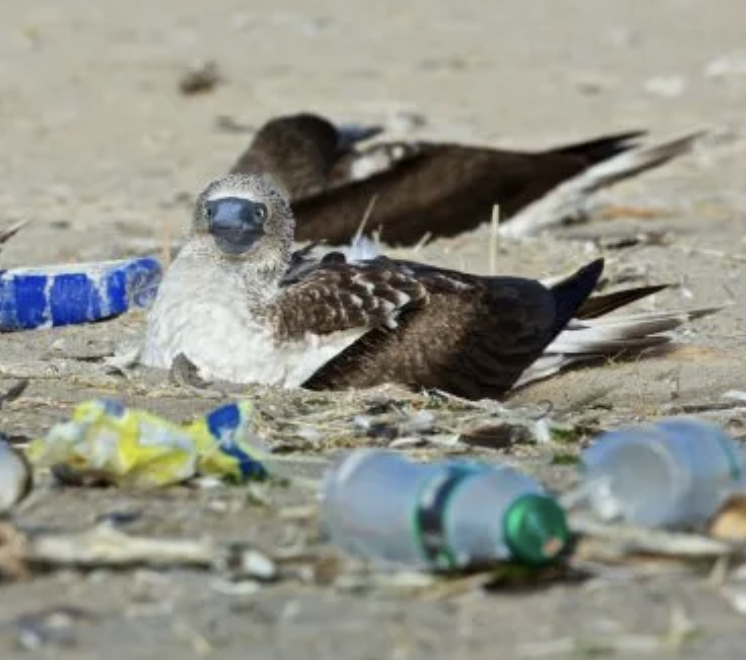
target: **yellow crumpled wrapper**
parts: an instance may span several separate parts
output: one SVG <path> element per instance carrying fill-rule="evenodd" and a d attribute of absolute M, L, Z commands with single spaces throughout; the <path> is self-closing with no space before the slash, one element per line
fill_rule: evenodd
<path fill-rule="evenodd" d="M 239 482 L 266 477 L 267 472 L 261 460 L 266 454 L 251 431 L 252 407 L 251 402 L 236 402 L 221 407 L 187 425 L 182 426 L 143 410 L 127 408 L 117 401 L 98 399 L 84 402 L 76 407 L 71 420 L 56 425 L 43 437 L 32 441 L 27 450 L 28 459 L 37 467 L 63 468 L 68 475 L 93 473 L 119 486 L 140 487 L 159 487 L 183 482 L 198 475 L 208 475 Z"/>

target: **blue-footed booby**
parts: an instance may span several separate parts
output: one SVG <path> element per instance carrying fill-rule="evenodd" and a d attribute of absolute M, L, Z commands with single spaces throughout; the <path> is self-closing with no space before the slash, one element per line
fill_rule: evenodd
<path fill-rule="evenodd" d="M 269 175 L 230 175 L 213 180 L 197 198 L 189 238 L 164 276 L 149 314 L 141 361 L 148 366 L 169 369 L 180 355 L 196 366 L 200 379 L 319 389 L 363 388 L 391 381 L 414 388 L 439 389 L 468 399 L 502 398 L 514 388 L 578 362 L 622 354 L 670 342 L 669 332 L 684 322 L 714 310 L 634 313 L 626 317 L 607 313 L 662 289 L 658 286 L 640 287 L 593 297 L 604 262 L 598 259 L 551 285 L 523 277 L 482 276 L 381 256 L 356 261 L 335 250 L 315 259 L 309 250 L 292 252 L 295 223 L 288 196 Z"/>

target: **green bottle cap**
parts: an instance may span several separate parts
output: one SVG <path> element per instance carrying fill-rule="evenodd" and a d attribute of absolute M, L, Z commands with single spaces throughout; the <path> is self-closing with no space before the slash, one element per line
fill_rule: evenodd
<path fill-rule="evenodd" d="M 564 510 L 555 500 L 548 496 L 537 494 L 530 494 L 519 498 L 508 509 L 504 518 L 504 540 L 512 555 L 516 560 L 535 565 L 546 564 L 558 557 L 567 546 L 570 534 Z"/>

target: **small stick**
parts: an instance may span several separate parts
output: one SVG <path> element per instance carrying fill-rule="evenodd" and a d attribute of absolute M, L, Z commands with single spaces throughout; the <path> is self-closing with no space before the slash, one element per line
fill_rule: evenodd
<path fill-rule="evenodd" d="M 372 213 L 378 198 L 378 194 L 374 194 L 371 198 L 367 206 L 362 219 L 354 237 L 352 243 L 353 244 L 360 240 L 362 236 L 368 221 Z"/>
<path fill-rule="evenodd" d="M 489 271 L 491 276 L 495 276 L 497 273 L 497 253 L 500 217 L 500 208 L 499 204 L 495 204 L 492 209 L 489 244 Z"/>
<path fill-rule="evenodd" d="M 215 544 L 209 539 L 159 539 L 134 536 L 123 533 L 108 525 L 100 525 L 84 532 L 68 534 L 47 534 L 29 537 L 24 550 L 24 560 L 33 563 L 59 566 L 68 565 L 91 567 L 110 566 L 126 566 L 134 564 L 166 565 L 175 564 L 208 567 L 213 565 L 217 554 Z"/>
<path fill-rule="evenodd" d="M 426 232 L 411 249 L 411 253 L 415 254 L 421 251 L 424 246 L 429 242 L 432 237 L 432 232 Z"/>
<path fill-rule="evenodd" d="M 4 244 L 6 242 L 16 234 L 29 222 L 26 218 L 13 224 L 9 227 L 5 229 L 0 230 L 0 244 Z"/>
<path fill-rule="evenodd" d="M 740 549 L 735 545 L 701 535 L 653 529 L 618 523 L 606 523 L 584 514 L 570 514 L 570 526 L 573 531 L 596 540 L 601 540 L 622 546 L 625 551 L 694 558 L 715 558 L 737 554 Z"/>
<path fill-rule="evenodd" d="M 171 246 L 172 242 L 171 225 L 169 221 L 167 221 L 163 224 L 161 248 L 163 268 L 166 269 L 170 266 L 171 260 Z"/>

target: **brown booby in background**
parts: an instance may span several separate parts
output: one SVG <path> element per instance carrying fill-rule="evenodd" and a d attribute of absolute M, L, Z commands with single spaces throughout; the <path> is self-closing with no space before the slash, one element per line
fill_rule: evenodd
<path fill-rule="evenodd" d="M 426 238 L 453 237 L 490 220 L 494 206 L 499 204 L 504 233 L 530 234 L 536 224 L 540 229 L 582 213 L 586 197 L 597 189 L 664 163 L 689 149 L 695 134 L 645 149 L 635 149 L 645 131 L 619 133 L 533 152 L 511 151 L 485 147 L 425 141 L 390 141 L 361 148 L 356 145 L 383 132 L 380 126 L 337 125 L 317 114 L 303 113 L 274 118 L 262 126 L 247 149 L 232 166 L 231 173 L 272 173 L 289 194 L 297 224 L 297 241 L 325 241 L 335 246 L 347 243 L 355 236 L 368 212 L 365 233 L 380 232 L 380 241 L 392 246 L 416 244 Z M 570 206 L 564 189 L 558 202 L 551 200 L 537 209 L 541 217 L 522 218 L 511 227 L 510 219 L 533 204 L 544 201 L 547 194 L 561 184 L 577 181 L 580 191 L 570 188 Z M 632 149 L 628 159 L 619 157 Z"/>
<path fill-rule="evenodd" d="M 189 239 L 165 275 L 149 315 L 141 362 L 152 367 L 170 369 L 179 356 L 187 359 L 204 379 L 316 389 L 364 388 L 388 382 L 416 388 L 433 388 L 471 399 L 504 397 L 512 388 L 555 373 L 571 363 L 634 352 L 671 341 L 666 332 L 713 309 L 685 312 L 643 312 L 621 317 L 607 316 L 609 312 L 662 289 L 658 286 L 635 288 L 591 298 L 604 268 L 598 259 L 551 286 L 524 277 L 484 277 L 386 257 L 351 262 L 339 251 L 314 260 L 307 251 L 293 253 L 294 221 L 288 198 L 269 176 L 231 175 L 214 180 L 197 198 Z"/>

